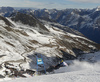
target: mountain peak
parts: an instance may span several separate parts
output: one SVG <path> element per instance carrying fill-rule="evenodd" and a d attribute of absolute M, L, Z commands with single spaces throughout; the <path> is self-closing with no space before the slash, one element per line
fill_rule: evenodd
<path fill-rule="evenodd" d="M 95 11 L 100 11 L 100 6 L 97 6 L 95 9 Z"/>
<path fill-rule="evenodd" d="M 44 33 L 48 34 L 49 32 L 47 28 L 35 17 L 33 15 L 29 15 L 18 12 L 16 15 L 16 13 L 12 14 L 12 15 L 11 19 L 16 22 L 19 22 L 23 24 L 28 25 L 32 27 L 34 27 L 34 29 L 37 29 L 40 33 Z"/>
<path fill-rule="evenodd" d="M 8 26 L 13 26 L 5 17 L 1 16 L 0 17 L 0 24 L 3 26 L 7 25 Z"/>

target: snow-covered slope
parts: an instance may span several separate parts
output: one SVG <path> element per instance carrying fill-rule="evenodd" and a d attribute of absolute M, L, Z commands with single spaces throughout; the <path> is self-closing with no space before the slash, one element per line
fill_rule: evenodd
<path fill-rule="evenodd" d="M 79 31 L 80 32 L 90 39 L 98 43 L 100 43 L 100 38 L 99 40 L 100 34 L 100 7 L 96 7 L 98 8 L 90 9 L 66 9 L 62 10 L 50 9 L 52 10 L 44 9 L 36 10 L 34 11 L 34 15 L 38 18 L 48 20 L 52 20 L 57 22 L 61 24 L 69 27 Z M 49 12 L 46 12 L 47 11 Z"/>
<path fill-rule="evenodd" d="M 55 71 L 55 74 L 50 74 L 51 75 L 33 76 L 33 77 L 28 77 L 28 78 L 19 78 L 17 79 L 16 77 L 15 79 L 10 79 L 8 80 L 8 78 L 6 78 L 4 80 L 2 80 L 2 82 L 20 82 L 21 81 L 21 82 L 100 82 L 100 65 L 99 64 L 100 64 L 100 59 L 97 61 L 98 57 L 100 58 L 100 51 L 95 53 L 90 53 L 90 54 L 84 54 L 84 57 L 85 59 L 88 59 L 89 57 L 91 58 L 92 57 L 95 56 L 95 58 L 94 61 L 97 61 L 96 63 L 90 63 L 85 61 L 85 60 L 84 61 L 81 61 L 81 62 L 77 60 L 74 60 L 74 61 L 72 60 L 72 61 L 70 61 L 70 62 L 73 62 L 73 64 L 67 67 L 63 67 Z M 69 61 L 66 61 L 66 62 L 69 62 Z M 86 57 L 85 56 L 86 56 Z M 6 81 L 7 80 L 7 81 Z"/>
<path fill-rule="evenodd" d="M 14 8 L 8 7 L 0 7 L 0 15 L 7 17 L 11 15 L 13 13 L 17 13 L 18 11 L 25 14 L 32 15 L 32 14 L 36 16 L 38 18 L 46 20 L 58 22 L 58 23 L 63 25 L 66 26 L 67 26 L 76 30 L 77 30 L 83 34 L 88 38 L 98 43 L 100 43 L 100 38 L 99 40 L 100 34 L 100 23 L 99 25 L 100 21 L 100 8 L 99 6 L 93 9 L 66 9 L 62 10 L 52 9 L 39 9 L 33 10 L 35 9 L 31 10 L 33 9 L 26 9 L 14 10 Z"/>
<path fill-rule="evenodd" d="M 10 7 L 0 7 L 0 16 L 8 16 L 13 12 L 15 11 L 14 8 Z"/>
<path fill-rule="evenodd" d="M 92 70 L 85 70 L 83 71 L 68 72 L 59 74 L 49 75 L 45 75 L 37 77 L 33 77 L 24 79 L 20 78 L 16 80 L 4 81 L 5 82 L 21 82 L 19 81 L 24 82 L 100 82 L 100 73 L 95 71 L 99 71 L 99 70 L 94 71 Z"/>
<path fill-rule="evenodd" d="M 98 50 L 99 48 L 98 44 L 97 44 L 90 40 L 82 36 L 76 35 L 70 32 L 70 33 L 60 29 L 53 25 L 48 23 L 41 23 L 38 19 L 34 18 L 31 17 L 33 16 L 21 14 L 18 13 L 18 14 L 11 18 L 8 18 L 0 17 L 0 73 L 1 71 L 0 75 L 6 76 L 7 75 L 6 72 L 8 73 L 8 76 L 10 76 L 14 73 L 21 71 L 19 70 L 32 69 L 36 69 L 36 58 L 34 54 L 36 53 L 40 53 L 43 54 L 43 57 L 46 68 L 47 68 L 52 65 L 56 65 L 58 62 L 57 58 L 60 57 L 66 59 L 73 59 L 75 58 L 81 53 L 91 52 L 91 50 Z M 31 23 L 30 21 L 30 17 L 34 23 Z M 27 23 L 25 22 L 28 22 L 30 23 L 29 24 Z M 23 17 L 20 16 L 24 15 L 23 16 Z"/>

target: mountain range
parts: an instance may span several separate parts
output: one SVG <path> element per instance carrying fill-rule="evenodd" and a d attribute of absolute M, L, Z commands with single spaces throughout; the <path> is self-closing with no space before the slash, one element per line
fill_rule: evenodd
<path fill-rule="evenodd" d="M 34 11 L 34 15 L 38 18 L 48 20 L 52 20 L 56 22 L 65 26 L 67 26 L 76 30 L 77 30 L 83 34 L 88 38 L 98 43 L 100 43 L 100 7 L 96 7 L 98 8 L 90 9 L 72 9 L 58 10 L 54 9 L 48 10 L 49 9 L 36 10 Z"/>
<path fill-rule="evenodd" d="M 24 73 L 26 73 L 26 69 L 32 70 L 35 69 L 36 71 L 36 58 L 35 54 L 42 54 L 46 68 L 46 69 L 51 66 L 54 65 L 54 66 L 58 64 L 59 58 L 62 58 L 67 60 L 71 59 L 75 59 L 80 55 L 84 53 L 94 52 L 95 51 L 100 50 L 100 45 L 90 40 L 84 36 L 84 35 L 77 31 L 64 25 L 62 25 L 54 21 L 40 19 L 32 13 L 36 11 L 27 10 L 29 11 L 23 13 L 21 12 L 15 11 L 12 7 L 10 11 L 8 7 L 3 13 L 1 7 L 0 12 L 2 12 L 2 13 L 0 17 L 0 58 L 0 76 L 5 77 L 8 75 L 8 77 L 12 77 L 17 74 L 17 75 L 22 76 L 22 74 L 20 74 L 20 70 L 24 70 Z M 8 10 L 9 12 L 5 12 Z M 41 68 L 41 66 L 38 67 Z"/>
<path fill-rule="evenodd" d="M 88 38 L 96 42 L 96 43 L 100 43 L 100 38 L 99 40 L 100 34 L 100 23 L 99 25 L 100 21 L 100 8 L 98 5 L 98 7 L 91 9 L 66 9 L 62 10 L 52 9 L 34 9 L 36 10 L 30 9 L 23 9 L 15 10 L 14 8 L 10 7 L 1 7 L 0 11 L 2 16 L 8 17 L 11 13 L 12 12 L 20 12 L 26 14 L 32 14 L 39 19 L 42 19 L 50 21 L 56 22 L 62 25 L 67 26 L 74 29 L 79 31 L 80 32 Z"/>

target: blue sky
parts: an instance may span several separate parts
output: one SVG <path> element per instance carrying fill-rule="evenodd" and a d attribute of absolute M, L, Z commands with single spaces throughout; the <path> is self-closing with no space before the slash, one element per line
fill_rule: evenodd
<path fill-rule="evenodd" d="M 45 8 L 50 9 L 54 8 L 59 9 L 74 8 L 94 8 L 98 6 L 100 6 L 100 0 L 0 0 L 0 7 L 4 6 L 19 7 L 26 7 L 41 8 Z"/>

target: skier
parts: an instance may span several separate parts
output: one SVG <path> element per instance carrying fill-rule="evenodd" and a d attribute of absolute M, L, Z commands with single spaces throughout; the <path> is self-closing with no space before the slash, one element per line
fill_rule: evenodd
<path fill-rule="evenodd" d="M 68 66 L 66 62 L 63 61 L 63 59 L 60 60 L 60 65 L 61 67 Z"/>

